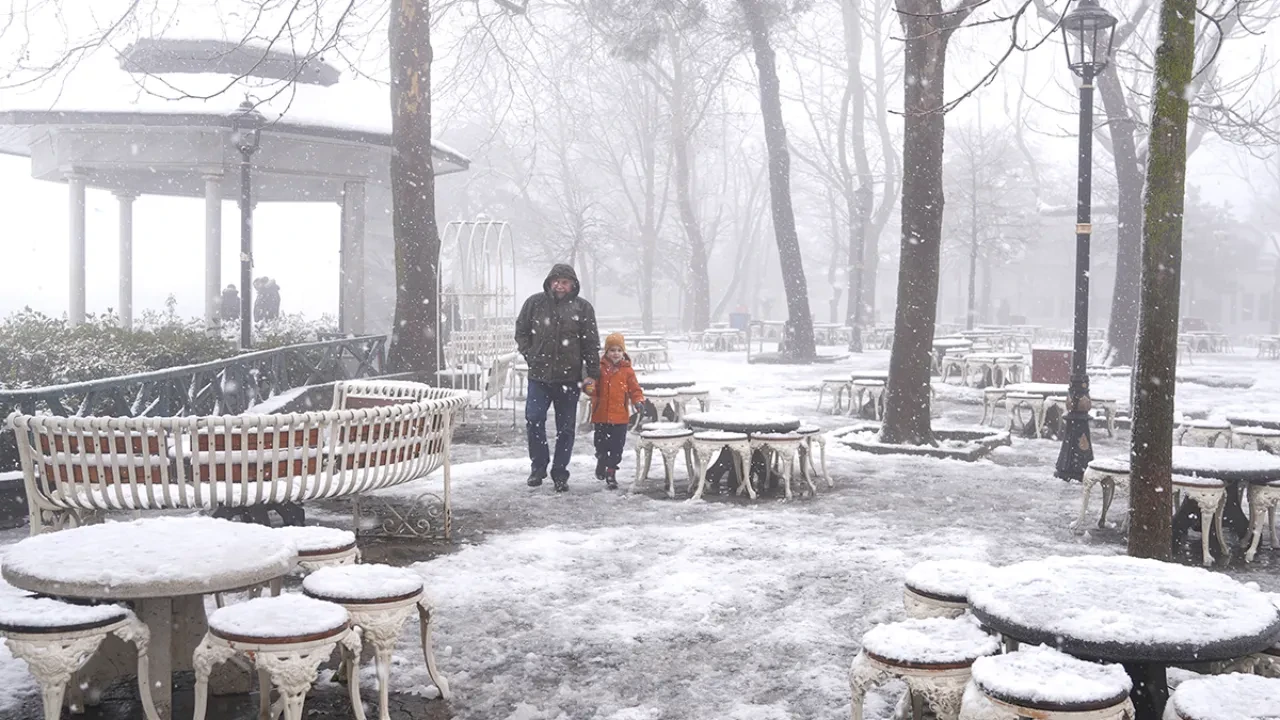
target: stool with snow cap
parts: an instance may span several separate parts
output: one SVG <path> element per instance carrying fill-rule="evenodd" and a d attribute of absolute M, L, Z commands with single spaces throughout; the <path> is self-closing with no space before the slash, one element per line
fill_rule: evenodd
<path fill-rule="evenodd" d="M 1280 678 L 1280 642 L 1277 642 L 1275 645 L 1254 656 L 1254 672 L 1259 675 L 1270 678 Z"/>
<path fill-rule="evenodd" d="M 1227 559 L 1229 552 L 1222 529 L 1222 524 L 1227 495 L 1226 484 L 1221 480 L 1184 475 L 1174 475 L 1172 479 L 1172 486 L 1175 497 L 1174 512 L 1180 503 L 1178 496 L 1184 496 L 1195 502 L 1200 511 L 1203 559 L 1203 565 L 1212 565 L 1213 559 L 1209 548 L 1211 532 L 1216 531 L 1223 559 Z"/>
<path fill-rule="evenodd" d="M 448 682 L 437 667 L 431 644 L 433 608 L 425 593 L 422 577 L 408 569 L 378 564 L 323 567 L 303 580 L 303 591 L 307 596 L 339 605 L 347 611 L 364 640 L 373 650 L 379 685 L 379 720 L 388 720 L 389 676 L 392 654 L 406 620 L 416 611 L 419 618 L 421 646 L 429 676 L 445 701 L 451 697 Z"/>
<path fill-rule="evenodd" d="M 113 635 L 137 648 L 137 677 L 140 700 L 147 720 L 159 720 L 150 689 L 148 650 L 150 635 L 148 628 L 127 609 L 114 605 L 78 605 L 50 598 L 37 597 L 6 587 L 0 588 L 0 634 L 13 656 L 24 661 L 40 687 L 45 720 L 57 720 L 61 717 L 65 691 L 73 675 L 85 665 L 108 636 Z"/>
<path fill-rule="evenodd" d="M 808 424 L 803 424 L 794 432 L 803 438 L 799 451 L 800 464 L 806 480 L 812 493 L 816 494 L 816 487 L 810 476 L 812 471 L 819 475 L 819 479 L 825 479 L 829 489 L 834 487 L 834 483 L 827 470 L 826 461 L 826 437 L 819 426 Z M 815 443 L 820 451 L 820 474 L 816 469 L 813 462 Z"/>
<path fill-rule="evenodd" d="M 1094 397 L 1090 396 L 1090 402 L 1093 410 L 1100 412 L 1103 418 L 1108 437 L 1114 437 L 1115 425 L 1115 421 L 1118 408 L 1118 402 L 1114 399 Z"/>
<path fill-rule="evenodd" d="M 1280 679 L 1248 674 L 1227 674 L 1191 679 L 1180 684 L 1168 700 L 1164 716 L 1165 720 L 1272 720 L 1280 716 Z"/>
<path fill-rule="evenodd" d="M 364 720 L 363 706 L 359 696 L 358 664 L 361 647 L 360 636 L 352 629 L 348 612 L 340 605 L 293 594 L 263 597 L 216 610 L 208 618 L 208 632 L 194 653 L 192 662 L 195 673 L 195 720 L 205 720 L 209 678 L 214 667 L 238 656 L 245 656 L 257 666 L 259 678 L 260 719 L 272 718 L 282 711 L 285 720 L 302 720 L 306 695 L 313 685 L 319 667 L 337 648 L 341 649 L 353 714 L 357 720 Z M 269 701 L 272 685 L 280 698 L 275 706 Z"/>
<path fill-rule="evenodd" d="M 1044 646 L 1030 646 L 1008 654 L 979 658 L 973 663 L 971 680 L 963 693 L 960 720 L 1017 720 L 1022 717 L 1040 720 L 1132 720 L 1135 711 L 1129 697 L 1133 683 L 1121 665 L 1088 662 Z"/>
<path fill-rule="evenodd" d="M 853 383 L 848 377 L 831 377 L 822 379 L 817 406 L 817 410 L 821 410 L 823 398 L 826 392 L 830 390 L 834 397 L 833 401 L 832 414 L 839 414 L 844 411 L 845 396 L 847 395 L 852 403 L 853 393 Z"/>
<path fill-rule="evenodd" d="M 1103 506 L 1098 525 L 1099 529 L 1105 527 L 1106 517 L 1117 488 L 1127 488 L 1129 483 L 1130 465 L 1128 459 L 1118 458 L 1104 458 L 1091 461 L 1082 476 L 1082 500 L 1080 516 L 1075 526 L 1078 533 L 1084 530 L 1090 494 L 1094 485 L 1101 484 L 1103 489 Z"/>
<path fill-rule="evenodd" d="M 749 438 L 753 451 L 760 450 L 764 456 L 765 479 L 767 479 L 775 463 L 783 479 L 785 498 L 790 501 L 794 496 L 791 488 L 796 455 L 801 445 L 805 440 L 804 436 L 794 432 L 785 433 L 750 433 Z"/>
<path fill-rule="evenodd" d="M 880 419 L 883 414 L 883 409 L 885 389 L 885 381 L 873 379 L 859 379 L 853 381 L 853 393 L 856 400 L 850 411 L 850 415 L 861 416 L 864 405 L 871 403 L 874 419 Z"/>
<path fill-rule="evenodd" d="M 672 419 L 676 421 L 680 420 L 679 390 L 670 388 L 659 388 L 645 391 L 645 400 L 654 406 L 656 420 L 664 420 L 669 408 L 672 414 Z"/>
<path fill-rule="evenodd" d="M 701 412 L 709 411 L 711 406 L 710 395 L 710 390 L 694 386 L 677 388 L 677 400 L 680 418 L 686 413 L 690 402 L 696 402 Z"/>
<path fill-rule="evenodd" d="M 685 427 L 657 428 L 646 426 L 641 432 L 636 447 L 636 475 L 629 492 L 634 493 L 641 482 L 647 479 L 654 449 L 661 453 L 663 460 L 667 494 L 671 498 L 675 498 L 673 466 L 676 454 L 683 451 L 685 457 L 688 476 L 691 483 L 698 476 L 694 470 L 689 441 L 694 435 L 693 431 Z"/>
<path fill-rule="evenodd" d="M 1178 445 L 1215 447 L 1220 439 L 1224 441 L 1224 447 L 1232 447 L 1232 427 L 1228 422 L 1213 420 L 1192 420 L 1181 423 L 1175 431 L 1175 437 Z"/>
<path fill-rule="evenodd" d="M 971 584 L 985 577 L 992 567 L 985 563 L 963 559 L 924 560 L 907 571 L 904 581 L 904 607 L 909 617 L 916 618 L 942 617 L 953 618 L 963 615 L 968 607 L 968 591 Z"/>
<path fill-rule="evenodd" d="M 307 572 L 313 572 L 323 567 L 345 565 L 358 563 L 360 559 L 360 552 L 357 546 L 355 534 L 351 531 L 320 526 L 284 526 L 274 531 L 283 534 L 294 543 L 298 551 L 298 566 Z"/>
<path fill-rule="evenodd" d="M 980 422 L 984 425 L 990 421 L 994 421 L 996 417 L 995 410 L 1004 400 L 1009 391 L 1001 387 L 988 387 L 983 389 L 983 415 Z"/>
<path fill-rule="evenodd" d="M 1018 392 L 1007 392 L 1004 398 L 1007 416 L 1007 429 L 1012 430 L 1017 426 L 1024 434 L 1028 427 L 1027 421 L 1022 420 L 1022 410 L 1029 410 L 1031 414 L 1031 422 L 1034 429 L 1034 437 L 1039 438 L 1043 430 L 1046 400 L 1042 395 Z"/>
<path fill-rule="evenodd" d="M 979 658 L 996 654 L 1000 648 L 997 638 L 985 632 L 971 615 L 955 618 L 926 618 L 879 625 L 865 633 L 862 640 L 863 647 L 853 662 L 850 671 L 853 720 L 862 720 L 862 706 L 868 689 L 892 679 L 902 680 L 907 686 L 914 720 L 920 720 L 922 705 L 927 704 L 939 720 L 957 720 L 965 685 L 969 682 L 972 664 Z"/>
<path fill-rule="evenodd" d="M 1259 548 L 1264 529 L 1269 533 L 1272 548 L 1277 549 L 1276 511 L 1280 504 L 1280 481 L 1272 481 L 1267 483 L 1250 485 L 1247 492 L 1250 520 L 1248 532 L 1251 538 L 1249 548 L 1246 553 L 1246 562 L 1252 562 Z"/>
<path fill-rule="evenodd" d="M 1255 450 L 1275 453 L 1280 452 L 1280 429 L 1276 429 L 1248 426 L 1232 426 L 1231 447 L 1240 449 Z"/>
<path fill-rule="evenodd" d="M 705 489 L 707 473 L 712 462 L 721 452 L 730 452 L 735 470 L 741 482 L 745 482 L 750 469 L 751 449 L 748 435 L 744 433 L 716 430 L 696 432 L 688 441 L 694 456 L 698 482 L 692 498 L 696 500 L 702 497 Z M 754 488 L 751 495 L 754 499 Z"/>

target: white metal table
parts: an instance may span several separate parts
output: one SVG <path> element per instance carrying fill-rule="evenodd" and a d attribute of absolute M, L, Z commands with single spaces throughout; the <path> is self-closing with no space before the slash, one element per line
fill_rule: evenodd
<path fill-rule="evenodd" d="M 191 669 L 192 653 L 207 629 L 203 595 L 265 584 L 286 575 L 296 562 L 296 550 L 287 537 L 267 527 L 203 517 L 162 517 L 129 522 L 107 523 L 34 536 L 12 546 L 4 556 L 3 577 L 13 586 L 43 595 L 78 600 L 117 601 L 129 603 L 151 632 L 149 660 L 153 699 L 161 717 L 172 718 L 172 672 Z M 131 660 L 112 658 L 107 644 L 82 672 L 104 684 L 127 672 Z"/>

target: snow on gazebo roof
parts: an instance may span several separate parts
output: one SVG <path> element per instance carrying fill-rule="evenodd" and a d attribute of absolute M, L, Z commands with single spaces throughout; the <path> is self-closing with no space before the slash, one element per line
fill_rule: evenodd
<path fill-rule="evenodd" d="M 178 127 L 229 127 L 240 103 L 249 97 L 267 121 L 264 131 L 369 145 L 391 146 L 391 107 L 388 87 L 360 76 L 338 82 L 336 69 L 313 59 L 288 72 L 283 67 L 293 56 L 263 48 L 217 40 L 142 40 L 126 49 L 116 63 L 89 57 L 59 79 L 0 93 L 0 153 L 29 156 L 33 132 L 50 125 L 120 125 Z M 461 153 L 433 139 L 433 157 L 454 167 L 437 169 L 437 174 L 465 170 L 471 161 Z M 206 68 L 223 72 L 187 72 Z"/>

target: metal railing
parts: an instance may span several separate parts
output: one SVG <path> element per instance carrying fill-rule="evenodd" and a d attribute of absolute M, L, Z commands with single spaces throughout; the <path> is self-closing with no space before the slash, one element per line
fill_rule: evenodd
<path fill-rule="evenodd" d="M 31 415 L 42 413 L 63 416 L 149 416 L 236 415 L 285 391 L 301 387 L 383 375 L 387 335 L 372 335 L 309 343 L 247 353 L 218 361 L 111 378 L 45 387 L 0 391 L 0 413 L 6 416 L 15 411 Z"/>

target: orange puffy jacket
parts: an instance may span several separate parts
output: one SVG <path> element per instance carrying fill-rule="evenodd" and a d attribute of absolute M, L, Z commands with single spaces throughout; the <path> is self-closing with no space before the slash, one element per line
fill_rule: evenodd
<path fill-rule="evenodd" d="M 592 397 L 593 403 L 592 422 L 606 424 L 626 424 L 629 420 L 629 414 L 626 404 L 628 397 L 635 406 L 644 402 L 644 396 L 628 357 L 624 355 L 623 360 L 615 365 L 603 357 L 600 362 L 600 376 L 594 387 Z"/>

